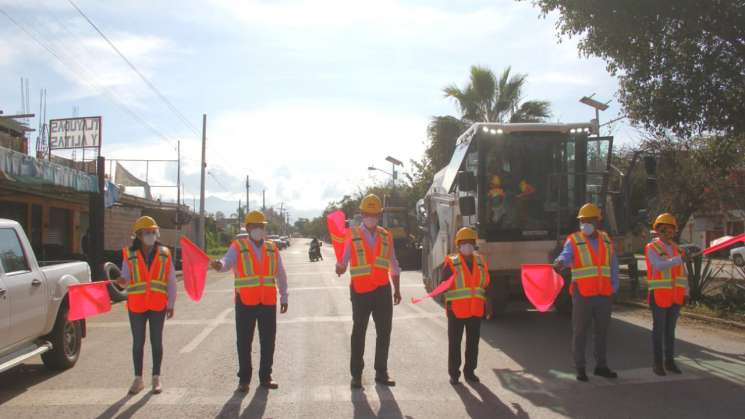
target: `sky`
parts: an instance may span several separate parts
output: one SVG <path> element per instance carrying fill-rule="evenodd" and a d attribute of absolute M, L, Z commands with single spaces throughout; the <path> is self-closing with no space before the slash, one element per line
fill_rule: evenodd
<path fill-rule="evenodd" d="M 452 83 L 464 85 L 471 65 L 484 65 L 499 73 L 508 66 L 515 72 L 529 75 L 524 98 L 551 101 L 553 122 L 588 122 L 595 112 L 577 100 L 594 92 L 599 100 L 613 100 L 600 122 L 622 115 L 616 98 L 617 80 L 609 76 L 601 59 L 580 57 L 575 40 L 557 38 L 554 14 L 544 18 L 528 1 L 394 1 L 292 0 L 250 1 L 203 0 L 106 2 L 82 0 L 73 1 L 172 105 L 161 100 L 66 0 L 0 0 L 0 107 L 7 114 L 21 111 L 21 78 L 29 79 L 31 112 L 38 113 L 40 88 L 47 89 L 47 119 L 99 115 L 103 117 L 102 154 L 108 159 L 176 159 L 176 142 L 181 141 L 182 173 L 187 205 L 199 194 L 202 115 L 207 114 L 207 181 L 208 211 L 225 210 L 214 202 L 245 200 L 245 177 L 250 176 L 252 208 L 259 206 L 265 189 L 267 205 L 288 207 L 292 219 L 319 215 L 329 202 L 388 178 L 384 173 L 367 171 L 370 165 L 389 170 L 388 155 L 405 162 L 404 171 L 412 170 L 409 160 L 422 158 L 428 124 L 433 115 L 458 115 L 455 103 L 443 97 L 442 88 Z M 150 184 L 175 185 L 176 164 L 152 162 L 146 170 Z M 621 121 L 608 128 L 618 144 L 633 144 L 639 136 L 635 129 Z M 130 172 L 144 178 L 146 169 L 143 163 L 121 161 Z M 165 199 L 175 199 L 174 188 L 159 188 L 154 191 Z"/>

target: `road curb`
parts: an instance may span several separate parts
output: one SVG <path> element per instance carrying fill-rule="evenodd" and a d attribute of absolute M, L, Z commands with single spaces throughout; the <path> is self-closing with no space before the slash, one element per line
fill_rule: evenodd
<path fill-rule="evenodd" d="M 685 311 L 681 311 L 681 315 L 690 318 L 698 320 L 711 322 L 729 326 L 734 327 L 745 330 L 745 323 L 731 320 L 724 319 L 692 313 Z M 645 303 L 636 302 L 630 301 L 617 301 L 618 304 L 640 308 L 649 309 L 649 305 Z"/>

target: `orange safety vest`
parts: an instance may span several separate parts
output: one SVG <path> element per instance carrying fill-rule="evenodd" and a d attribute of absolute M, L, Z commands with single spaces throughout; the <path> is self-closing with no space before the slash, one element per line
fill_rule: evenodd
<path fill-rule="evenodd" d="M 450 289 L 445 294 L 446 301 L 457 318 L 484 317 L 484 307 L 486 299 L 486 290 L 490 281 L 488 267 L 484 258 L 481 254 L 475 253 L 473 256 L 474 263 L 472 272 L 468 267 L 462 254 L 446 256 L 445 263 L 451 270 L 455 276 L 455 280 Z"/>
<path fill-rule="evenodd" d="M 390 265 L 393 249 L 392 237 L 386 229 L 378 226 L 374 249 L 372 249 L 364 238 L 360 227 L 354 227 L 350 228 L 351 241 L 352 250 L 350 260 L 350 268 L 351 284 L 354 291 L 358 293 L 366 293 L 371 292 L 381 286 L 386 286 L 389 282 L 389 275 Z"/>
<path fill-rule="evenodd" d="M 276 279 L 279 263 L 279 253 L 277 245 L 270 241 L 264 241 L 261 247 L 262 259 L 260 264 L 252 245 L 246 239 L 236 239 L 230 245 L 236 252 L 238 256 L 234 272 L 234 284 L 236 292 L 244 305 L 276 305 L 277 299 Z"/>
<path fill-rule="evenodd" d="M 169 249 L 160 245 L 156 250 L 149 269 L 140 250 L 132 251 L 128 248 L 123 248 L 123 261 L 128 264 L 130 280 L 127 290 L 127 310 L 137 313 L 148 311 L 161 311 L 166 309 L 168 300 L 167 281 L 172 261 Z"/>
<path fill-rule="evenodd" d="M 656 252 L 661 258 L 666 259 L 672 258 L 667 253 L 664 243 L 660 239 L 656 239 L 645 246 L 645 257 L 647 269 L 648 291 L 648 302 L 651 293 L 654 293 L 655 302 L 659 307 L 668 308 L 675 304 L 682 305 L 684 302 L 686 291 L 688 284 L 687 277 L 684 273 L 682 265 L 677 265 L 665 270 L 653 270 L 649 256 L 650 251 Z M 673 253 L 672 257 L 680 256 L 679 246 L 672 244 Z"/>
<path fill-rule="evenodd" d="M 569 235 L 567 239 L 573 246 L 572 285 L 569 290 L 572 295 L 575 287 L 579 290 L 580 295 L 585 297 L 598 296 L 610 296 L 613 292 L 611 277 L 611 265 L 613 246 L 608 234 L 602 231 L 598 231 L 598 250 L 594 251 L 583 233 L 577 232 Z"/>

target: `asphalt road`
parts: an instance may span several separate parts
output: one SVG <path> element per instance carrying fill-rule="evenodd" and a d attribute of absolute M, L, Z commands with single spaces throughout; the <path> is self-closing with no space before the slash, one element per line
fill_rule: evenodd
<path fill-rule="evenodd" d="M 395 388 L 376 386 L 373 379 L 374 326 L 370 321 L 363 391 L 349 389 L 349 338 L 352 323 L 347 277 L 336 278 L 330 248 L 324 248 L 325 262 L 307 263 L 307 242 L 298 240 L 282 253 L 290 282 L 289 313 L 279 316 L 274 377 L 281 387 L 271 392 L 252 384 L 249 394 L 235 394 L 237 365 L 231 275 L 211 273 L 202 301 L 194 304 L 181 292 L 177 301 L 175 317 L 166 323 L 163 373 L 164 393 L 154 396 L 146 391 L 131 398 L 126 393 L 132 378 L 130 331 L 124 307 L 118 304 L 111 312 L 91 320 L 80 361 L 75 368 L 58 374 L 44 369 L 39 358 L 0 375 L 0 416 L 4 418 L 183 417 L 349 418 L 577 417 L 598 418 L 666 417 L 683 418 L 745 418 L 745 334 L 684 321 L 679 328 L 679 362 L 685 373 L 680 376 L 656 377 L 651 370 L 650 316 L 644 311 L 616 307 L 610 335 L 609 362 L 621 375 L 615 382 L 593 376 L 588 384 L 574 381 L 570 352 L 570 323 L 567 317 L 528 311 L 524 304 L 514 304 L 505 318 L 483 324 L 478 370 L 482 384 L 453 386 L 448 383 L 446 321 L 442 307 L 431 300 L 413 306 L 407 301 L 424 293 L 418 272 L 404 272 L 402 284 L 403 303 L 395 308 L 389 373 L 399 382 Z M 254 342 L 254 360 L 258 362 L 258 338 Z M 149 371 L 149 349 L 146 349 L 145 372 Z"/>

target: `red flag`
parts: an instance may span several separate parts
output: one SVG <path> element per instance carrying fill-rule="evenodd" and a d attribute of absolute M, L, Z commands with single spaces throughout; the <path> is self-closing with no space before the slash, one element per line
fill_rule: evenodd
<path fill-rule="evenodd" d="M 68 301 L 69 307 L 68 316 L 68 320 L 72 321 L 79 320 L 95 315 L 107 312 L 111 310 L 111 303 L 108 289 L 109 281 L 97 281 L 97 282 L 74 284 L 68 285 Z"/>
<path fill-rule="evenodd" d="M 554 302 L 564 285 L 564 281 L 563 277 L 554 271 L 552 265 L 546 264 L 536 264 L 532 265 L 522 265 L 522 283 L 525 294 L 531 303 L 535 306 L 538 311 L 543 312 L 548 311 Z"/>
<path fill-rule="evenodd" d="M 186 237 L 182 236 L 180 241 L 182 252 L 182 268 L 184 288 L 188 296 L 194 301 L 200 301 L 204 290 L 207 272 L 209 264 L 209 258 L 203 251 Z"/>
<path fill-rule="evenodd" d="M 727 247 L 738 242 L 745 242 L 745 234 L 742 234 L 723 241 L 704 250 L 702 254 L 707 255 Z"/>
<path fill-rule="evenodd" d="M 329 234 L 331 238 L 336 257 L 338 263 L 341 263 L 343 256 L 345 245 L 345 241 L 348 229 L 345 226 L 346 217 L 343 211 L 338 210 L 327 215 L 327 226 Z"/>
<path fill-rule="evenodd" d="M 423 297 L 418 297 L 416 298 L 412 297 L 411 302 L 412 304 L 416 304 L 422 301 L 427 298 L 431 298 L 441 294 L 451 288 L 452 284 L 455 279 L 455 275 L 452 275 L 448 280 L 444 281 L 437 287 L 432 291 Z"/>

